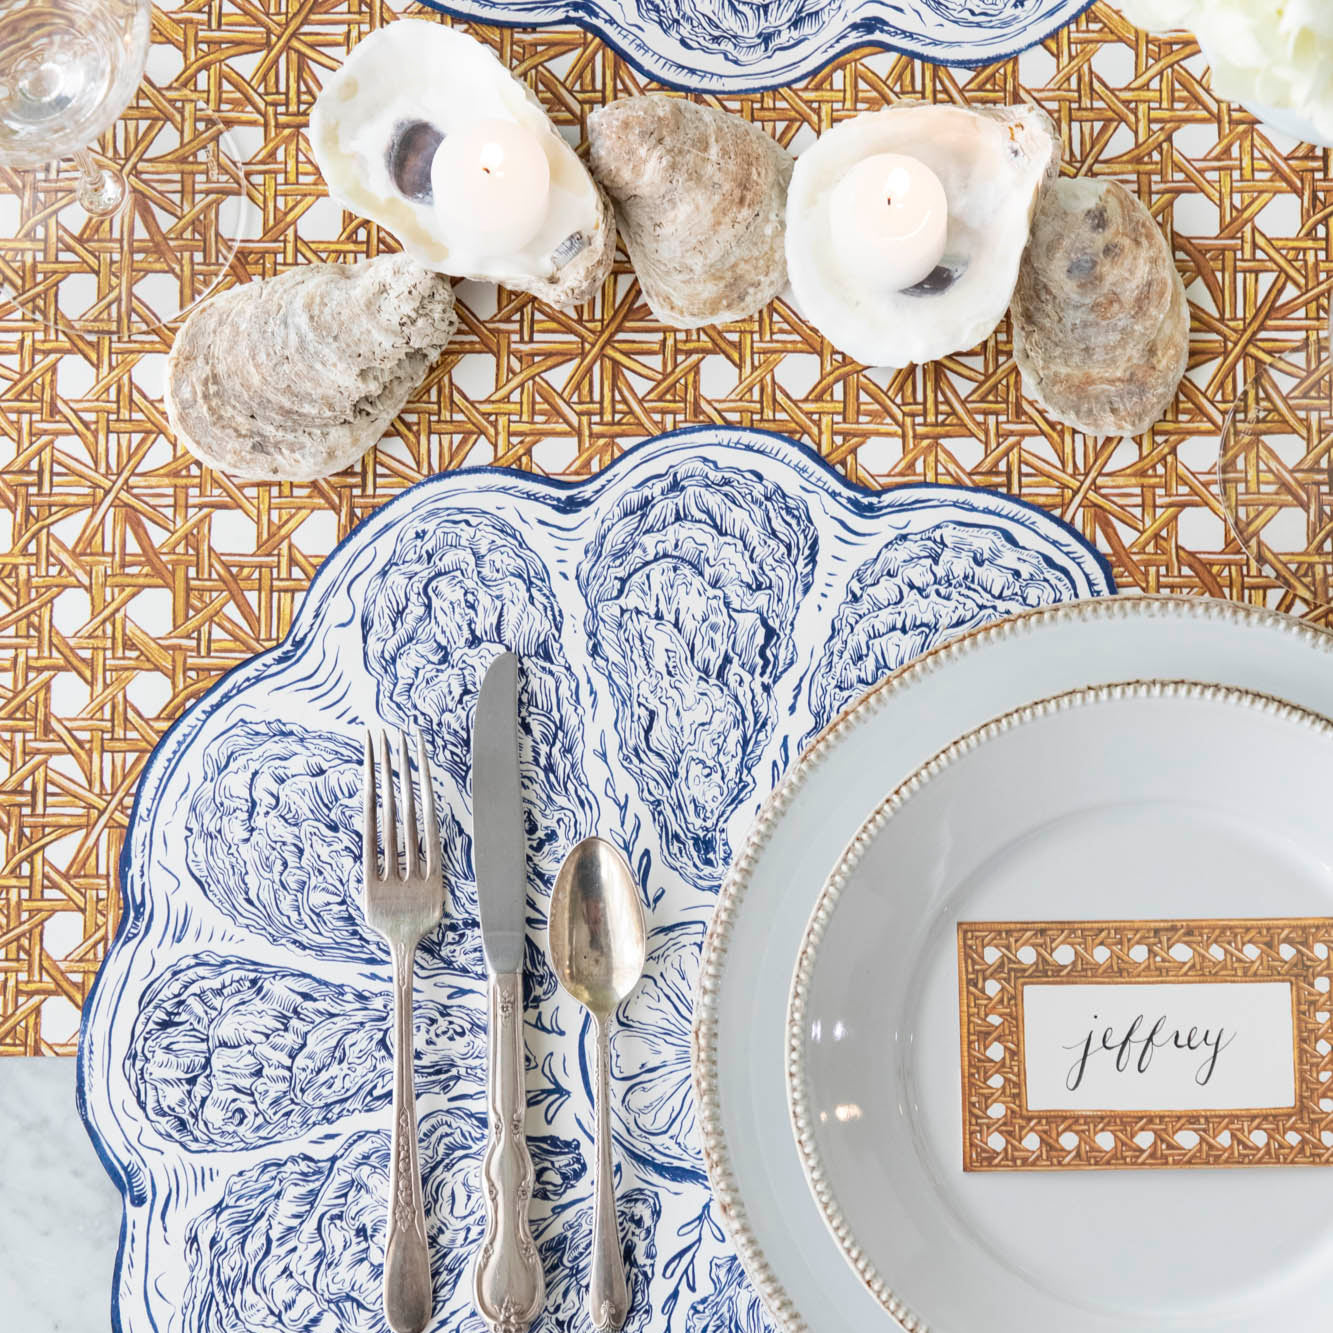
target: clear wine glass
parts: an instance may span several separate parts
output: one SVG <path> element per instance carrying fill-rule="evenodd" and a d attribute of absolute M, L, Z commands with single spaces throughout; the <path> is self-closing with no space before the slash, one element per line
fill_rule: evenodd
<path fill-rule="evenodd" d="M 167 325 L 205 296 L 222 276 L 233 254 L 243 220 L 244 177 L 222 127 L 207 108 L 163 93 L 128 116 L 148 60 L 152 17 L 151 0 L 0 0 L 0 280 L 8 296 L 50 330 L 126 336 Z"/>
<path fill-rule="evenodd" d="M 1218 487 L 1230 527 L 1242 548 L 1276 584 L 1278 606 L 1333 627 L 1333 359 L 1333 329 L 1330 325 L 1327 292 L 1299 293 L 1287 300 L 1277 293 L 1262 327 L 1251 341 L 1246 356 L 1256 368 L 1229 412 L 1222 431 L 1217 470 Z"/>

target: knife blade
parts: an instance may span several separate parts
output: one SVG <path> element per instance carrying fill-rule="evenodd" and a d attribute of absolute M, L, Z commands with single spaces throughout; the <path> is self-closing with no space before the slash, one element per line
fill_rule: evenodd
<path fill-rule="evenodd" d="M 525 938 L 526 846 L 519 765 L 517 700 L 518 658 L 507 651 L 493 660 L 483 679 L 475 715 L 472 774 L 474 855 L 483 947 L 489 967 L 498 974 L 522 971 Z"/>
<path fill-rule="evenodd" d="M 483 946 L 488 968 L 488 1136 L 481 1166 L 486 1224 L 473 1275 L 474 1303 L 493 1333 L 523 1333 L 544 1307 L 544 1276 L 527 1214 L 536 1178 L 523 1127 L 526 1110 L 523 975 L 525 937 L 526 847 L 518 756 L 517 657 L 504 652 L 490 665 L 482 682 L 474 721 L 472 786 L 473 806 L 473 845 Z"/>

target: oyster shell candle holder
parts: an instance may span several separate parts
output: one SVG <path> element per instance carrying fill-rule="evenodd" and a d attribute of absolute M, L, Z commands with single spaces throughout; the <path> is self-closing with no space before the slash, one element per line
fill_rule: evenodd
<path fill-rule="evenodd" d="M 324 477 L 351 465 L 376 443 L 447 344 L 458 323 L 449 279 L 424 270 L 407 256 L 394 253 L 354 265 L 310 264 L 231 288 L 195 309 L 177 335 L 167 363 L 166 412 L 176 439 L 206 464 L 243 478 L 301 481 Z"/>
<path fill-rule="evenodd" d="M 867 365 L 898 368 L 971 348 L 995 330 L 1010 302 L 1038 193 L 1059 167 L 1060 145 L 1053 123 L 1038 107 L 1026 105 L 977 110 L 957 106 L 905 103 L 852 118 L 827 132 L 798 158 L 788 194 L 786 252 L 791 284 L 800 310 L 841 352 Z"/>
<path fill-rule="evenodd" d="M 1145 206 L 1116 181 L 1088 178 L 1060 178 L 1042 193 L 1012 302 L 1014 352 L 1025 392 L 1057 420 L 1092 435 L 1138 435 L 1150 428 L 1166 411 L 1184 374 L 1188 358 L 1189 316 L 1185 289 L 1164 236 Z"/>
<path fill-rule="evenodd" d="M 615 202 L 618 223 L 647 304 L 661 323 L 686 329 L 743 318 L 763 307 L 787 285 L 784 247 L 786 195 L 793 168 L 792 157 L 764 131 L 734 115 L 675 97 L 652 94 L 615 101 L 589 115 L 588 130 L 592 173 Z"/>
<path fill-rule="evenodd" d="M 310 116 L 310 143 L 332 199 L 389 229 L 419 265 L 438 272 L 498 283 L 557 305 L 578 304 L 593 297 L 609 273 L 615 250 L 615 228 L 608 202 L 572 148 L 562 138 L 530 91 L 510 74 L 488 48 L 461 31 L 431 21 L 404 19 L 386 25 L 362 39 L 321 91 Z"/>

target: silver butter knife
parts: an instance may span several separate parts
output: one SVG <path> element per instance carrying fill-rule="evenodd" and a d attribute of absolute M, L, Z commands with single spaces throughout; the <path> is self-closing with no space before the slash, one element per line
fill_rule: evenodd
<path fill-rule="evenodd" d="M 475 716 L 472 776 L 474 826 L 473 843 L 482 937 L 489 977 L 488 1141 L 481 1170 L 487 1225 L 474 1273 L 474 1304 L 494 1333 L 522 1333 L 542 1309 L 545 1291 L 542 1268 L 527 1218 L 535 1177 L 523 1127 L 526 1108 L 523 1024 L 523 963 L 525 943 L 526 846 L 519 770 L 517 701 L 518 659 L 508 652 L 494 659 L 483 680 Z"/>

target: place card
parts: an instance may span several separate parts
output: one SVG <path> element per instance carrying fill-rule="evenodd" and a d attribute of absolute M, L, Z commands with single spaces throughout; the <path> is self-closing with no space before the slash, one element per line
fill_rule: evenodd
<path fill-rule="evenodd" d="M 1245 920 L 959 923 L 958 934 L 963 1111 L 963 1164 L 966 1171 L 1333 1164 L 1333 1030 L 1330 995 L 1333 919 Z"/>

